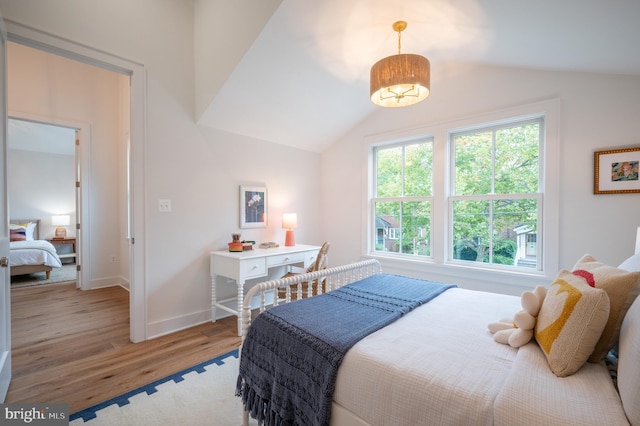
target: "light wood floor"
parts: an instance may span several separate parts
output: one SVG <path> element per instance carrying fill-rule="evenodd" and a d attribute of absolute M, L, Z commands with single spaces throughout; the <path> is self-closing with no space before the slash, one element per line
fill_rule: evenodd
<path fill-rule="evenodd" d="M 72 284 L 53 284 L 15 289 L 11 290 L 12 306 L 12 379 L 5 403 L 66 403 L 70 405 L 70 414 L 104 401 L 227 352 L 239 346 L 241 340 L 236 334 L 236 320 L 231 317 L 133 345 L 129 340 L 129 292 L 119 287 L 115 287 L 81 292 Z"/>

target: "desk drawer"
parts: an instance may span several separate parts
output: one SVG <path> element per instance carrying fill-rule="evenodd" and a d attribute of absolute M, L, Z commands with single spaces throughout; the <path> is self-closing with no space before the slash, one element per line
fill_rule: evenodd
<path fill-rule="evenodd" d="M 305 258 L 305 252 L 299 252 L 297 253 L 290 253 L 272 256 L 267 257 L 267 266 L 269 267 L 283 265 L 288 265 L 296 263 L 300 263 L 304 262 Z"/>
<path fill-rule="evenodd" d="M 247 279 L 265 276 L 267 273 L 267 269 L 266 265 L 265 258 L 257 258 L 255 259 L 249 259 L 241 261 L 241 273 L 240 275 Z"/>

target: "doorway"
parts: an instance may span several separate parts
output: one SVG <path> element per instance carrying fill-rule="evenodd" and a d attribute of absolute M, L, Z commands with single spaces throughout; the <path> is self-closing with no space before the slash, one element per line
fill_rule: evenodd
<path fill-rule="evenodd" d="M 11 198 L 19 203 L 9 207 L 11 215 L 39 219 L 43 239 L 53 238 L 53 217 L 67 217 L 64 225 L 81 224 L 70 232 L 76 237 L 80 267 L 80 289 L 85 290 L 114 285 L 129 288 L 129 247 L 126 243 L 127 229 L 128 190 L 123 183 L 128 181 L 128 168 L 126 162 L 126 137 L 130 132 L 127 121 L 120 120 L 119 115 L 129 115 L 128 77 L 117 73 L 17 43 L 8 42 L 7 49 L 9 115 L 22 121 L 12 121 L 13 127 L 26 128 L 33 139 L 21 142 L 29 145 L 30 151 L 13 149 L 14 155 L 19 158 L 18 152 L 28 153 L 29 157 L 15 165 L 10 163 L 9 170 L 17 175 L 8 177 Z M 55 133 L 64 133 L 66 141 L 56 148 Z M 66 157 L 66 166 L 60 167 L 61 157 Z M 17 187 L 26 183 L 30 182 L 29 188 Z M 55 118 L 61 116 L 74 117 L 70 119 Z M 76 207 L 76 187 L 79 201 Z M 11 187 L 17 190 L 11 195 Z M 64 181 L 59 178 L 66 175 Z"/>
<path fill-rule="evenodd" d="M 80 225 L 82 192 L 79 185 L 82 166 L 78 129 L 26 118 L 25 114 L 9 112 L 7 127 L 8 184 L 9 215 L 10 219 L 37 219 L 39 226 L 37 234 L 39 240 L 49 240 L 63 265 L 54 268 L 47 274 L 41 272 L 25 275 L 16 275 L 11 278 L 12 287 L 69 281 L 76 281 L 78 288 L 82 288 L 81 277 L 78 273 L 81 268 L 80 255 L 81 250 Z M 12 255 L 12 262 L 22 259 L 26 262 L 37 261 L 54 261 L 48 257 L 32 259 L 28 256 L 16 257 Z"/>
<path fill-rule="evenodd" d="M 146 341 L 146 312 L 144 252 L 144 206 L 142 202 L 144 198 L 144 127 L 145 71 L 143 66 L 109 54 L 42 32 L 38 32 L 14 22 L 6 21 L 8 40 L 23 46 L 27 46 L 55 57 L 71 60 L 78 63 L 113 72 L 126 77 L 126 86 L 129 96 L 121 102 L 129 108 L 129 112 L 120 117 L 121 123 L 126 122 L 128 131 L 126 137 L 130 152 L 124 154 L 130 161 L 123 166 L 129 174 L 129 179 L 121 179 L 128 185 L 124 191 L 127 227 L 122 245 L 128 249 L 120 252 L 126 257 L 130 267 L 127 273 L 130 285 L 130 337 L 132 342 Z M 94 224 L 92 231 L 82 233 L 82 282 L 88 283 L 87 274 L 94 268 L 96 255 L 86 237 L 91 233 L 96 245 L 100 244 L 100 227 L 96 233 Z M 82 139 L 95 141 L 97 131 L 92 120 L 88 120 L 85 128 L 81 128 Z M 90 211 L 83 206 L 83 215 L 93 215 L 101 211 L 94 208 Z M 112 233 L 117 230 L 107 227 L 101 232 Z M 106 257 L 109 261 L 118 260 L 116 255 L 110 255 Z M 71 116 L 68 114 L 52 114 L 56 116 Z M 7 61 L 10 70 L 11 64 L 11 56 Z M 84 256 L 89 249 L 90 256 Z M 81 223 L 89 223 L 82 218 Z M 68 103 L 67 98 L 61 101 Z M 92 275 L 100 272 L 95 270 Z M 100 88 L 100 84 L 93 87 Z M 50 71 L 50 67 L 44 67 Z M 25 108 L 15 108 L 21 110 Z"/>

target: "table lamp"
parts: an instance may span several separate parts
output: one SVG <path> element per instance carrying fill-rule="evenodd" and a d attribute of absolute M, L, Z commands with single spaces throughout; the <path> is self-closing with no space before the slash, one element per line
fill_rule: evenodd
<path fill-rule="evenodd" d="M 67 232 L 65 226 L 68 226 L 70 223 L 70 215 L 53 215 L 52 218 L 52 226 L 56 226 L 54 239 L 63 239 L 67 237 Z"/>
<path fill-rule="evenodd" d="M 293 229 L 297 227 L 297 213 L 284 213 L 282 217 L 282 228 L 286 229 L 285 246 L 295 246 L 295 238 Z"/>

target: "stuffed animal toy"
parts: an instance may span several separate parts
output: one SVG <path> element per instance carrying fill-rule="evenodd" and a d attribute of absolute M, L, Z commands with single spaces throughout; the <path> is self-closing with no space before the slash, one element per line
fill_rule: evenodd
<path fill-rule="evenodd" d="M 543 286 L 538 286 L 532 291 L 526 291 L 522 294 L 521 303 L 523 309 L 514 315 L 513 319 L 503 319 L 498 322 L 488 324 L 489 329 L 493 334 L 494 340 L 500 343 L 509 345 L 516 348 L 524 345 L 530 341 L 534 334 L 534 330 L 538 313 L 546 295 L 546 288 Z"/>

